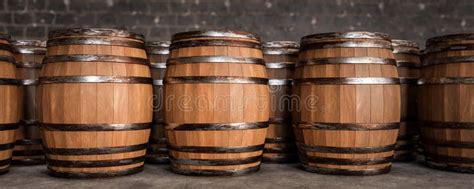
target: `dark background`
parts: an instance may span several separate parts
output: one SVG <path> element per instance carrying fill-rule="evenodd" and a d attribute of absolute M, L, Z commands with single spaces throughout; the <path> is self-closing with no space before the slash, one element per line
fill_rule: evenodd
<path fill-rule="evenodd" d="M 389 33 L 394 38 L 400 38 L 414 40 L 422 44 L 429 37 L 453 33 L 474 32 L 474 0 L 386 0 L 382 1 L 372 0 L 0 0 L 0 16 L 1 30 L 10 34 L 17 39 L 46 39 L 48 30 L 67 27 L 124 27 L 143 34 L 150 40 L 168 40 L 173 33 L 190 30 L 217 29 L 232 29 L 248 31 L 260 35 L 264 41 L 277 40 L 297 40 L 304 35 L 315 33 L 338 31 L 359 30 L 377 31 Z"/>

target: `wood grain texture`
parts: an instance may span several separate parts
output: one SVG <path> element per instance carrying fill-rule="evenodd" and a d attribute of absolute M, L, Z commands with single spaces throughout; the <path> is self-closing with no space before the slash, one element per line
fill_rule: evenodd
<path fill-rule="evenodd" d="M 381 58 L 390 60 L 394 58 L 390 41 L 385 35 L 365 32 L 349 32 L 345 33 L 321 34 L 306 37 L 302 39 L 299 57 L 300 62 L 307 62 L 297 67 L 294 74 L 295 84 L 293 93 L 298 99 L 298 105 L 293 115 L 296 139 L 299 144 L 300 157 L 306 170 L 328 174 L 371 175 L 389 172 L 393 150 L 391 146 L 395 144 L 398 132 L 398 128 L 374 129 L 363 127 L 357 130 L 351 130 L 353 124 L 372 124 L 376 125 L 385 124 L 397 124 L 400 119 L 400 86 L 396 84 L 345 84 L 333 79 L 342 78 L 394 78 L 398 77 L 396 66 L 392 64 L 382 64 L 358 60 L 348 63 L 347 58 Z M 325 124 L 334 125 L 332 130 L 309 125 Z M 301 83 L 304 79 L 316 81 L 308 84 Z M 320 79 L 324 78 L 332 82 L 321 84 Z M 356 152 L 362 148 L 369 148 L 367 152 Z M 371 46 L 384 43 L 385 47 Z M 374 150 L 380 147 L 384 150 Z M 303 146 L 310 146 L 309 150 Z"/>
<path fill-rule="evenodd" d="M 474 173 L 474 151 L 472 148 L 474 144 L 474 84 L 463 81 L 458 83 L 434 83 L 421 85 L 420 100 L 420 118 L 423 123 L 421 132 L 428 164 L 432 167 L 445 170 Z M 422 79 L 457 78 L 462 80 L 474 78 L 474 65 L 472 59 L 474 56 L 474 50 L 471 49 L 474 42 L 474 34 L 471 33 L 434 38 L 427 40 L 427 49 L 423 59 Z"/>
<path fill-rule="evenodd" d="M 185 62 L 167 65 L 165 81 L 165 108 L 166 134 L 169 145 L 196 149 L 206 147 L 214 148 L 214 150 L 202 150 L 198 152 L 187 152 L 170 148 L 171 163 L 174 171 L 183 174 L 212 175 L 237 175 L 258 170 L 267 128 L 243 129 L 226 129 L 220 130 L 224 126 L 218 126 L 209 130 L 193 130 L 201 126 L 196 125 L 189 129 L 176 129 L 185 124 L 221 124 L 236 128 L 228 124 L 239 123 L 250 123 L 267 122 L 269 118 L 269 95 L 267 83 L 255 84 L 231 83 L 210 83 L 200 82 L 199 79 L 219 76 L 226 77 L 258 78 L 267 79 L 267 73 L 264 65 L 243 63 L 202 61 L 193 63 Z M 262 52 L 260 48 L 238 46 L 242 41 L 257 45 L 261 45 L 259 40 L 242 37 L 213 37 L 205 34 L 177 40 L 176 34 L 172 40 L 170 56 L 171 59 L 190 57 L 221 57 L 252 58 L 263 59 Z M 194 76 L 198 80 L 194 83 L 167 83 L 166 79 L 185 77 Z M 262 146 L 247 152 L 240 152 L 232 153 L 227 149 L 232 148 L 247 148 L 253 146 Z M 174 48 L 178 43 L 186 42 L 188 44 Z M 225 152 L 215 152 L 215 149 L 220 149 Z M 253 161 L 241 161 L 249 158 Z"/>
<path fill-rule="evenodd" d="M 135 173 L 141 170 L 144 163 L 146 147 L 150 133 L 150 128 L 139 128 L 135 125 L 130 129 L 101 131 L 101 124 L 148 124 L 152 122 L 152 97 L 153 91 L 151 83 L 109 82 L 105 83 L 97 82 L 84 83 L 84 82 L 73 83 L 62 80 L 55 83 L 46 83 L 42 81 L 40 86 L 41 112 L 40 120 L 43 125 L 43 134 L 44 144 L 47 149 L 48 168 L 51 175 L 63 177 L 93 177 L 116 176 Z M 65 34 L 57 36 L 50 33 L 45 60 L 52 57 L 59 56 L 91 55 L 136 58 L 147 59 L 143 40 L 131 37 L 121 37 L 120 34 L 131 34 L 123 30 L 97 29 L 73 29 L 65 30 Z M 62 61 L 56 60 L 45 64 L 43 70 L 43 77 L 60 77 L 65 76 L 74 77 L 97 76 L 134 77 L 151 78 L 149 64 L 138 64 L 133 61 L 126 62 L 98 60 L 72 60 Z M 119 41 L 121 44 L 87 44 L 79 40 L 84 39 L 94 41 Z M 50 130 L 47 126 L 52 124 L 66 124 L 73 129 L 60 126 Z M 132 42 L 142 45 L 139 47 L 131 47 L 127 45 Z M 99 127 L 92 129 L 87 129 L 83 124 Z M 113 151 L 107 150 L 111 148 L 126 149 Z M 66 40 L 58 44 L 52 43 L 59 40 Z M 62 165 L 63 160 L 68 163 Z M 62 149 L 63 153 L 56 150 Z"/>

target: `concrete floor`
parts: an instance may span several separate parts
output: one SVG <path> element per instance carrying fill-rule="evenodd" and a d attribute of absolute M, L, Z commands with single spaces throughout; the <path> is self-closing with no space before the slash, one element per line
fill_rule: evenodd
<path fill-rule="evenodd" d="M 60 189 L 87 188 L 103 189 L 110 188 L 135 188 L 133 189 L 145 188 L 236 188 L 240 189 L 245 188 L 260 189 L 267 188 L 271 189 L 278 188 L 381 188 L 395 188 L 399 189 L 418 188 L 454 188 L 458 189 L 467 188 L 474 188 L 474 175 L 447 172 L 430 169 L 419 163 L 395 163 L 391 173 L 385 175 L 365 177 L 349 176 L 330 176 L 311 173 L 300 170 L 296 164 L 285 165 L 275 164 L 264 164 L 259 172 L 245 176 L 220 178 L 216 177 L 196 177 L 176 175 L 168 170 L 168 166 L 164 165 L 147 165 L 144 172 L 130 176 L 107 179 L 79 180 L 53 178 L 47 175 L 44 166 L 22 167 L 12 167 L 10 173 L 0 176 L 0 188 L 62 188 Z"/>

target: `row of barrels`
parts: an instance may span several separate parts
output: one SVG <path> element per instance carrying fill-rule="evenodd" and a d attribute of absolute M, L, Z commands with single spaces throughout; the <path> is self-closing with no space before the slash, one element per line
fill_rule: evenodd
<path fill-rule="evenodd" d="M 262 160 L 272 162 L 294 162 L 299 160 L 305 170 L 324 174 L 371 175 L 389 172 L 393 158 L 400 160 L 414 160 L 417 136 L 420 132 L 428 165 L 435 168 L 463 172 L 473 172 L 473 146 L 474 99 L 471 86 L 474 77 L 472 45 L 474 34 L 451 35 L 429 39 L 421 62 L 418 46 L 413 42 L 391 39 L 387 34 L 367 32 L 328 33 L 304 36 L 299 44 L 295 42 L 271 42 L 263 44 L 256 35 L 243 32 L 225 31 L 197 31 L 174 34 L 171 42 L 152 42 L 145 44 L 143 35 L 116 29 L 64 29 L 50 32 L 46 45 L 40 42 L 15 42 L 12 47 L 8 35 L 1 36 L 0 61 L 0 103 L 3 107 L 0 112 L 1 172 L 7 172 L 10 163 L 33 164 L 47 162 L 49 175 L 71 178 L 107 177 L 132 174 L 142 171 L 145 159 L 152 163 L 171 163 L 172 172 L 189 175 L 239 175 L 258 171 Z"/>

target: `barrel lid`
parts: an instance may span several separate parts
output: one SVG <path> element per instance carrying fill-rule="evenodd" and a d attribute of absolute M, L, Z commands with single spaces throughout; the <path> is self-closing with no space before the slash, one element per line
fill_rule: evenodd
<path fill-rule="evenodd" d="M 352 31 L 348 32 L 338 32 L 324 33 L 308 35 L 301 38 L 301 43 L 303 43 L 310 42 L 315 40 L 318 41 L 328 39 L 367 39 L 384 40 L 391 41 L 390 35 L 383 33 L 377 32 L 357 31 Z"/>
<path fill-rule="evenodd" d="M 452 34 L 440 36 L 429 38 L 426 43 L 426 46 L 429 46 L 433 44 L 434 43 L 439 43 L 455 41 L 464 40 L 474 40 L 474 33 L 461 33 L 457 34 Z"/>
<path fill-rule="evenodd" d="M 264 48 L 287 48 L 298 49 L 299 47 L 299 43 L 294 41 L 271 41 L 269 42 L 265 42 L 263 45 Z"/>
<path fill-rule="evenodd" d="M 11 36 L 8 34 L 4 33 L 0 33 L 0 39 L 11 40 Z"/>
<path fill-rule="evenodd" d="M 147 48 L 168 48 L 170 46 L 171 42 L 169 41 L 150 41 L 146 43 Z"/>
<path fill-rule="evenodd" d="M 101 28 L 69 28 L 67 29 L 61 29 L 50 31 L 48 35 L 48 38 L 54 38 L 68 36 L 105 36 L 116 37 L 129 38 L 144 41 L 144 36 L 141 34 L 136 33 L 128 31 L 123 29 Z"/>
<path fill-rule="evenodd" d="M 24 46 L 41 47 L 46 48 L 46 41 L 42 40 L 14 40 L 13 42 L 12 40 L 12 45 L 15 46 Z"/>
<path fill-rule="evenodd" d="M 192 31 L 177 33 L 172 36 L 172 41 L 173 41 L 192 38 L 211 37 L 216 37 L 233 38 L 248 39 L 253 40 L 260 41 L 260 39 L 257 35 L 242 31 L 221 30 L 209 30 L 207 31 Z"/>
<path fill-rule="evenodd" d="M 394 39 L 392 41 L 392 45 L 394 48 L 397 47 L 401 47 L 416 48 L 418 49 L 419 47 L 417 43 L 413 41 L 408 40 Z"/>

